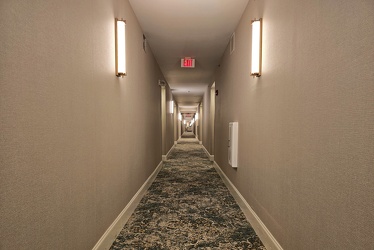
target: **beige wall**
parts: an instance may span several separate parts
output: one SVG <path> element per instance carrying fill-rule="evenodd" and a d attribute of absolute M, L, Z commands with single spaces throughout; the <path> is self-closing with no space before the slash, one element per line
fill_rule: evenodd
<path fill-rule="evenodd" d="M 215 142 L 214 139 L 215 129 L 215 125 L 214 120 L 215 122 L 216 108 L 217 108 L 215 104 L 216 102 L 215 89 L 215 83 L 212 83 L 212 85 L 208 86 L 205 91 L 204 93 L 203 100 L 203 105 L 202 132 L 203 144 L 204 146 L 208 151 L 211 155 L 214 155 L 215 148 L 214 147 Z"/>
<path fill-rule="evenodd" d="M 201 102 L 198 107 L 199 113 L 199 138 L 198 138 L 201 143 L 203 139 L 203 131 L 202 133 L 203 129 L 203 107 L 202 102 Z"/>
<path fill-rule="evenodd" d="M 168 84 L 166 87 L 166 144 L 165 142 L 166 148 L 166 154 L 174 144 L 174 113 L 171 112 L 170 102 L 173 100 L 172 93 L 170 88 Z"/>
<path fill-rule="evenodd" d="M 173 140 L 176 141 L 178 140 L 178 107 L 176 103 L 174 101 L 174 106 L 173 123 L 174 131 L 173 136 Z"/>
<path fill-rule="evenodd" d="M 210 108 L 211 102 L 210 104 L 211 95 L 210 97 L 211 88 L 209 85 L 204 92 L 203 101 L 203 105 L 202 126 L 202 142 L 204 146 L 212 156 L 214 153 L 212 150 L 212 139 L 211 134 L 212 128 L 212 124 L 210 120 L 210 116 L 211 112 L 210 113 Z"/>
<path fill-rule="evenodd" d="M 13 0 L 0 2 L 0 116 L 0 249 L 91 249 L 145 181 L 161 160 L 161 138 L 160 89 L 156 82 L 163 77 L 149 49 L 146 54 L 142 49 L 142 32 L 128 2 L 116 0 L 108 1 L 31 1 Z M 116 78 L 114 71 L 114 17 L 127 18 L 128 77 Z"/>
<path fill-rule="evenodd" d="M 370 0 L 356 1 L 305 1 L 289 0 L 285 1 L 251 0 L 236 31 L 236 49 L 232 55 L 226 51 L 216 78 L 216 87 L 220 93 L 216 99 L 215 156 L 218 163 L 284 249 L 367 249 L 374 245 L 374 170 L 374 73 L 374 2 Z M 251 19 L 263 17 L 263 75 L 259 78 L 250 78 Z M 227 162 L 228 125 L 230 121 L 239 121 L 239 166 L 237 170 L 230 168 Z"/>
<path fill-rule="evenodd" d="M 202 141 L 201 134 L 201 126 L 202 124 L 200 108 L 202 106 L 199 104 L 196 109 L 196 112 L 198 114 L 198 118 L 195 122 L 195 128 L 197 139 L 200 141 Z M 196 116 L 196 115 L 195 113 L 195 118 Z"/>

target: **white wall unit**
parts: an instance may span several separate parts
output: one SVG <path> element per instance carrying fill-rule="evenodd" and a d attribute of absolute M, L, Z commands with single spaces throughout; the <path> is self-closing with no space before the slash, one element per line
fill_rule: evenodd
<path fill-rule="evenodd" d="M 237 168 L 238 166 L 238 162 L 237 164 L 238 158 L 238 122 L 230 122 L 229 125 L 229 129 L 228 148 L 228 161 L 230 165 L 234 168 Z"/>

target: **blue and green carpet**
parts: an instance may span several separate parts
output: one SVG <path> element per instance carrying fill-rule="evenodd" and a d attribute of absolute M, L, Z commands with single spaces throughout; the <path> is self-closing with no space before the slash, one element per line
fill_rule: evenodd
<path fill-rule="evenodd" d="M 181 138 L 175 148 L 174 148 L 159 174 L 114 242 L 111 248 L 112 250 L 123 249 L 260 249 L 264 250 L 265 248 L 253 229 L 246 219 L 243 213 L 207 157 L 201 145 L 198 144 L 196 139 L 185 139 Z"/>

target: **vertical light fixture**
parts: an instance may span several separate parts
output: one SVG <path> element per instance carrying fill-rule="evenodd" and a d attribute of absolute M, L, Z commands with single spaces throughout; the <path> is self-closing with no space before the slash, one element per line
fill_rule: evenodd
<path fill-rule="evenodd" d="M 182 114 L 180 113 L 179 112 L 178 117 L 179 121 L 182 121 Z"/>
<path fill-rule="evenodd" d="M 170 101 L 170 113 L 173 114 L 174 112 L 174 101 L 172 101 L 174 100 Z"/>
<path fill-rule="evenodd" d="M 118 77 L 122 77 L 126 76 L 127 72 L 126 71 L 126 22 L 125 20 L 116 18 L 115 21 L 115 39 L 116 45 L 115 43 L 116 52 L 116 56 L 115 54 L 116 60 L 116 76 Z"/>
<path fill-rule="evenodd" d="M 261 77 L 262 63 L 262 18 L 260 18 L 260 19 L 252 21 L 252 55 L 251 72 L 251 76 Z"/>

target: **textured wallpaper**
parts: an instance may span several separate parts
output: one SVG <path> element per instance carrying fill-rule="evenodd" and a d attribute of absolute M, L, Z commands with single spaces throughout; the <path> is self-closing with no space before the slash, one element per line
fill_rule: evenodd
<path fill-rule="evenodd" d="M 372 229 L 374 225 L 373 167 L 374 157 L 374 73 L 374 5 L 373 1 L 338 2 L 334 1 L 257 1 L 251 0 L 236 31 L 236 41 L 235 50 L 231 55 L 227 49 L 216 76 L 216 87 L 219 91 L 216 101 L 215 132 L 215 159 L 276 239 L 284 249 L 366 249 L 374 244 Z M 262 77 L 250 78 L 251 34 L 250 20 L 263 17 L 263 44 Z M 228 124 L 233 121 L 239 122 L 239 165 L 237 171 L 228 165 L 227 156 Z"/>
<path fill-rule="evenodd" d="M 91 249 L 161 161 L 161 133 L 160 88 L 156 82 L 163 77 L 150 50 L 145 53 L 142 48 L 142 33 L 128 1 L 25 1 L 1 1 L 0 14 L 0 32 L 1 36 L 0 59 L 0 132 L 0 249 Z M 127 19 L 128 77 L 116 78 L 114 68 L 114 20 L 117 16 Z"/>

